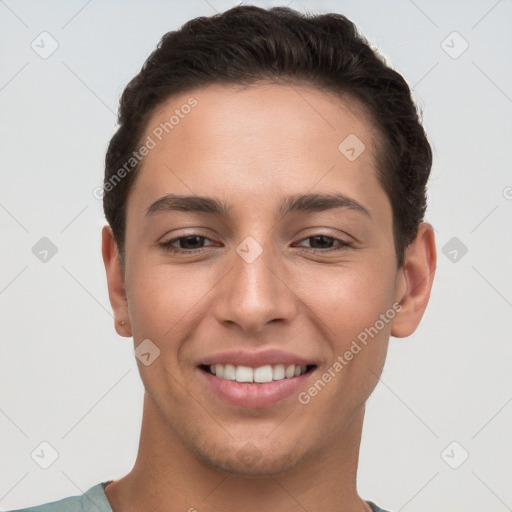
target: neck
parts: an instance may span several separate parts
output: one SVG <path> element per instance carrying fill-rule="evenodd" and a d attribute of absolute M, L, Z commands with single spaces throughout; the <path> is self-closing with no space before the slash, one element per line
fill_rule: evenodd
<path fill-rule="evenodd" d="M 144 510 L 172 512 L 177 511 L 204 512 L 210 510 L 222 510 L 227 512 L 271 510 L 275 512 L 302 512 L 306 510 L 321 510 L 325 512 L 364 512 L 370 509 L 357 494 L 356 479 L 359 450 L 364 413 L 364 406 L 357 410 L 335 444 L 322 453 L 316 453 L 296 467 L 285 472 L 247 477 L 221 471 L 206 464 L 197 458 L 172 432 L 150 398 L 145 393 L 143 418 L 138 455 L 133 469 L 124 477 L 109 484 L 104 490 L 114 512 L 128 512 Z"/>

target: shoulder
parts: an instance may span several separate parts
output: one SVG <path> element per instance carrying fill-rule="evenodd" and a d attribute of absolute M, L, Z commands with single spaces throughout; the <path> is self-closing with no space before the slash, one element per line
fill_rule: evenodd
<path fill-rule="evenodd" d="M 367 501 L 367 502 L 370 506 L 372 510 L 372 512 L 389 512 L 381 508 L 374 503 L 370 501 Z"/>
<path fill-rule="evenodd" d="M 107 482 L 102 482 L 92 487 L 85 493 L 81 495 L 68 497 L 54 502 L 26 508 L 13 510 L 6 512 L 113 512 L 104 493 L 104 486 Z"/>

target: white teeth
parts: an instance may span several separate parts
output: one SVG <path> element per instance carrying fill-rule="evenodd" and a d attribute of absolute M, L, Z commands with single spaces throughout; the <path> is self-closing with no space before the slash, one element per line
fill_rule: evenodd
<path fill-rule="evenodd" d="M 280 364 L 275 366 L 272 370 L 272 380 L 281 380 L 285 378 L 285 366 Z"/>
<path fill-rule="evenodd" d="M 224 378 L 228 380 L 235 380 L 236 376 L 236 368 L 234 365 L 230 364 L 226 364 L 225 366 L 224 364 L 224 373 L 223 378 Z"/>
<path fill-rule="evenodd" d="M 264 383 L 271 382 L 273 379 L 273 371 L 272 366 L 268 365 L 260 367 L 253 370 L 253 382 Z"/>
<path fill-rule="evenodd" d="M 253 382 L 253 375 L 254 373 L 252 368 L 240 365 L 236 367 L 236 371 L 235 378 L 237 382 Z"/>
<path fill-rule="evenodd" d="M 306 372 L 307 366 L 293 365 L 286 366 L 282 364 L 272 365 L 266 365 L 252 369 L 254 368 L 241 365 L 236 366 L 232 364 L 216 364 L 209 366 L 210 373 L 224 379 L 240 382 L 247 382 L 266 383 L 283 379 L 288 378 L 298 377 Z"/>

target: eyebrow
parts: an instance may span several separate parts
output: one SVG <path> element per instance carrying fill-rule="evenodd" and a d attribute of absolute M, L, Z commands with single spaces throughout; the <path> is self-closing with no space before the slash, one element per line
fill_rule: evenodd
<path fill-rule="evenodd" d="M 302 212 L 306 213 L 319 212 L 340 208 L 352 210 L 363 214 L 371 218 L 370 212 L 363 205 L 351 198 L 339 193 L 319 193 L 315 194 L 307 194 L 287 196 L 282 200 L 279 210 L 282 215 L 294 212 Z M 194 212 L 201 212 L 225 217 L 229 217 L 231 209 L 227 204 L 217 199 L 202 196 L 170 194 L 167 194 L 158 199 L 147 208 L 146 213 L 146 218 L 156 214 L 175 211 Z"/>

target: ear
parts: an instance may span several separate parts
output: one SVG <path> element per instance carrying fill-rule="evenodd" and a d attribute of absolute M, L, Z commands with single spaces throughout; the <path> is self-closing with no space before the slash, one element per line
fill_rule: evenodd
<path fill-rule="evenodd" d="M 437 259 L 433 227 L 427 223 L 420 223 L 415 240 L 407 247 L 403 266 L 399 270 L 397 277 L 395 301 L 401 304 L 402 308 L 392 321 L 391 330 L 391 335 L 397 337 L 407 337 L 415 331 L 424 313 L 429 300 L 435 272 Z"/>
<path fill-rule="evenodd" d="M 102 254 L 106 272 L 109 296 L 110 301 L 114 314 L 114 323 L 116 331 L 120 336 L 127 337 L 132 337 L 130 321 L 128 311 L 128 305 L 122 272 L 117 249 L 112 230 L 109 225 L 105 225 L 102 230 Z M 123 320 L 125 325 L 120 325 Z"/>

